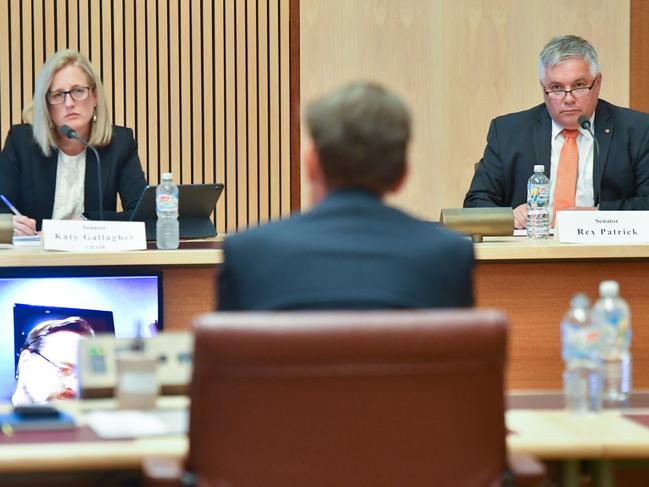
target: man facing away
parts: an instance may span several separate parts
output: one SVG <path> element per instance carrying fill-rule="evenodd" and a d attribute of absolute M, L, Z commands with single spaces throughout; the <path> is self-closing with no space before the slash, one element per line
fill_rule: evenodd
<path fill-rule="evenodd" d="M 487 139 L 487 147 L 475 173 L 464 203 L 464 207 L 509 206 L 513 208 L 516 229 L 527 227 L 526 185 L 535 164 L 543 164 L 550 181 L 551 207 L 554 211 L 579 209 L 620 210 L 649 210 L 649 115 L 613 105 L 599 98 L 602 79 L 597 53 L 588 41 L 573 35 L 554 37 L 542 50 L 539 57 L 539 74 L 544 103 L 526 111 L 502 116 L 492 120 Z M 599 143 L 598 147 L 589 133 L 581 126 L 586 119 Z"/>
<path fill-rule="evenodd" d="M 224 246 L 225 262 L 220 271 L 218 290 L 218 308 L 222 310 L 353 309 L 458 307 L 473 305 L 472 274 L 474 260 L 472 242 L 432 223 L 421 221 L 383 203 L 383 197 L 402 188 L 407 172 L 406 153 L 411 131 L 410 115 L 402 100 L 380 86 L 372 83 L 353 83 L 312 102 L 305 113 L 311 138 L 303 149 L 303 166 L 312 188 L 313 208 L 306 213 L 225 238 Z"/>

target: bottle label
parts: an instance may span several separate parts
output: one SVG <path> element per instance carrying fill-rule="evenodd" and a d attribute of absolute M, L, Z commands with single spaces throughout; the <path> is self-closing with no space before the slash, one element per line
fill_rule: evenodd
<path fill-rule="evenodd" d="M 167 194 L 162 194 L 157 197 L 157 211 L 175 211 L 178 207 L 178 200 L 175 196 Z"/>
<path fill-rule="evenodd" d="M 565 361 L 580 360 L 599 360 L 602 354 L 603 338 L 601 327 L 591 327 L 583 328 L 565 323 L 562 327 L 563 357 Z"/>
<path fill-rule="evenodd" d="M 631 339 L 631 329 L 629 320 L 625 313 L 619 312 L 610 312 L 601 318 L 602 324 L 606 325 L 606 341 L 608 354 L 621 350 L 629 350 Z"/>
<path fill-rule="evenodd" d="M 533 184 L 532 182 L 528 182 L 528 208 L 533 210 L 539 208 L 547 208 L 549 203 L 549 196 L 550 190 L 549 185 L 543 184 Z"/>

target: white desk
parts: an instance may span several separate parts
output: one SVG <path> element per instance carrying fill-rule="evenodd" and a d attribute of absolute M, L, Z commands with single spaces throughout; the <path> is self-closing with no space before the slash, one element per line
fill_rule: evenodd
<path fill-rule="evenodd" d="M 562 486 L 579 486 L 580 461 L 590 461 L 592 468 L 593 487 L 607 487 L 615 485 L 615 464 L 620 461 L 649 461 L 649 426 L 625 416 L 628 415 L 639 415 L 649 420 L 649 391 L 638 391 L 627 409 L 605 409 L 597 413 L 582 415 L 572 414 L 560 408 L 560 401 L 555 401 L 556 408 L 549 409 L 543 395 L 537 395 L 541 409 L 533 408 L 534 399 L 527 401 L 528 405 L 521 409 L 509 409 L 506 414 L 506 424 L 510 433 L 507 437 L 508 448 L 512 451 L 520 451 L 529 453 L 541 460 L 558 461 L 562 464 Z M 561 396 L 554 392 L 546 395 L 551 399 Z M 511 404 L 511 398 L 517 394 L 509 394 Z"/>

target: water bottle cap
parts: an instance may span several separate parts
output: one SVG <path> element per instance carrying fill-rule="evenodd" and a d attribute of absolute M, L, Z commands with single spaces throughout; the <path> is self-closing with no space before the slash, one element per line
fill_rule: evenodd
<path fill-rule="evenodd" d="M 173 180 L 173 174 L 169 172 L 167 172 L 162 174 L 162 180 L 165 181 L 169 181 Z"/>
<path fill-rule="evenodd" d="M 599 292 L 602 297 L 616 297 L 619 293 L 619 285 L 617 281 L 611 280 L 602 281 L 599 286 Z"/>
<path fill-rule="evenodd" d="M 590 301 L 587 295 L 583 293 L 576 293 L 571 297 L 570 304 L 571 308 L 586 308 L 590 305 Z"/>
<path fill-rule="evenodd" d="M 544 165 L 534 165 L 534 172 L 537 172 L 544 173 Z"/>

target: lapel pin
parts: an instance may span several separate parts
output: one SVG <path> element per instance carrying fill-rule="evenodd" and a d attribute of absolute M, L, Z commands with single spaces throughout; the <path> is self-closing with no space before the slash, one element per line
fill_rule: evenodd
<path fill-rule="evenodd" d="M 608 128 L 605 128 L 604 131 L 605 134 L 608 134 L 612 131 Z"/>

